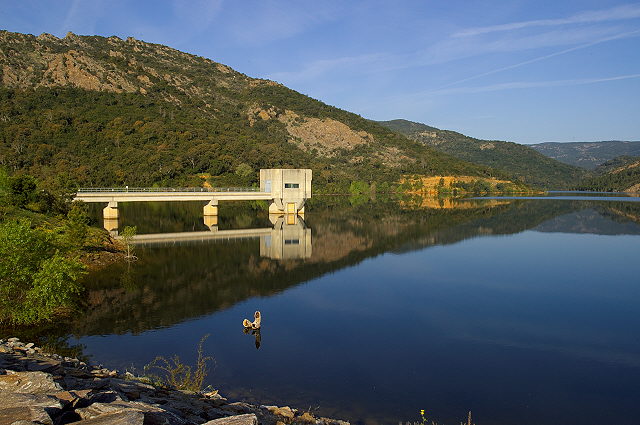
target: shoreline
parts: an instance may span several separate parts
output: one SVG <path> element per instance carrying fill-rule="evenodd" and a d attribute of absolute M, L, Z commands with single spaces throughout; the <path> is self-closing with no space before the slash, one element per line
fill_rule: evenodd
<path fill-rule="evenodd" d="M 23 343 L 16 337 L 0 339 L 0 423 L 41 424 L 60 425 L 74 423 L 89 425 L 113 424 L 126 425 L 279 425 L 289 424 L 350 425 L 345 421 L 314 416 L 310 413 L 287 407 L 257 405 L 239 401 L 229 401 L 215 390 L 207 393 L 180 390 L 154 385 L 128 372 L 123 373 L 87 363 L 78 359 L 47 353 L 32 343 Z"/>

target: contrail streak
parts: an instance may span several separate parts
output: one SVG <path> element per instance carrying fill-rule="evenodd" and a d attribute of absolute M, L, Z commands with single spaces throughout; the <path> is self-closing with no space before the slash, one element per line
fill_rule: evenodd
<path fill-rule="evenodd" d="M 440 90 L 461 83 L 477 79 L 485 76 L 520 67 L 526 65 L 569 53 L 575 51 L 583 49 L 612 40 L 631 37 L 640 33 L 640 29 L 607 37 L 574 47 L 550 54 L 542 56 L 522 62 L 482 73 L 477 75 L 452 82 L 437 89 Z"/>

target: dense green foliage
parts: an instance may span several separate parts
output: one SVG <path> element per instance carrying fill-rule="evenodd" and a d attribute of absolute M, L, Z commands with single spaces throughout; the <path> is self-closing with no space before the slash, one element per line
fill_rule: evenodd
<path fill-rule="evenodd" d="M 509 178 L 532 185 L 545 188 L 566 188 L 574 184 L 585 174 L 582 170 L 559 162 L 543 155 L 524 145 L 511 142 L 480 140 L 450 130 L 442 130 L 419 123 L 403 120 L 379 121 L 379 123 L 391 129 L 455 157 L 471 162 L 502 170 Z"/>
<path fill-rule="evenodd" d="M 622 192 L 629 191 L 640 192 L 640 157 L 623 156 L 608 161 L 597 167 L 595 171 L 596 175 L 587 178 L 580 182 L 575 188 L 576 190 L 606 191 Z"/>
<path fill-rule="evenodd" d="M 0 31 L 0 46 L 11 54 L 0 56 L 0 68 L 5 86 L 0 89 L 0 163 L 14 172 L 27 172 L 55 186 L 149 186 L 154 185 L 201 186 L 205 177 L 216 187 L 256 184 L 259 168 L 311 168 L 314 172 L 314 187 L 321 192 L 347 192 L 352 181 L 361 181 L 379 188 L 383 182 L 393 186 L 404 173 L 428 175 L 443 174 L 490 175 L 496 171 L 465 162 L 418 143 L 359 116 L 325 104 L 270 81 L 249 78 L 220 64 L 162 46 L 129 39 L 69 36 L 61 40 L 51 36 L 37 37 Z M 340 145 L 342 134 L 337 136 L 338 145 L 320 151 L 301 146 L 289 132 L 286 123 L 277 118 L 288 112 L 298 115 L 298 125 L 311 119 L 336 121 L 348 126 L 349 131 L 366 134 L 368 142 L 356 146 Z M 274 111 L 270 118 L 259 118 L 256 110 Z M 321 129 L 315 128 L 321 144 L 328 143 Z"/>
<path fill-rule="evenodd" d="M 83 287 L 78 280 L 84 273 L 85 267 L 78 259 L 81 254 L 102 249 L 106 235 L 102 230 L 88 227 L 89 220 L 85 205 L 50 201 L 62 198 L 38 188 L 38 182 L 32 177 L 27 175 L 8 177 L 4 170 L 0 168 L 0 259 L 0 325 L 29 325 L 52 320 L 56 315 L 73 307 Z"/>
<path fill-rule="evenodd" d="M 75 259 L 65 257 L 59 243 L 53 234 L 41 229 L 33 229 L 30 222 L 10 220 L 0 224 L 0 256 L 3 260 L 0 264 L 0 321 L 18 324 L 29 324 L 49 320 L 61 308 L 70 307 L 81 288 L 77 280 L 82 274 L 84 266 Z"/>
<path fill-rule="evenodd" d="M 584 168 L 588 170 L 594 170 L 600 165 L 617 157 L 624 156 L 640 156 L 640 142 L 626 141 L 603 141 L 599 142 L 574 142 L 568 143 L 550 142 L 528 145 L 546 156 L 567 164 Z"/>

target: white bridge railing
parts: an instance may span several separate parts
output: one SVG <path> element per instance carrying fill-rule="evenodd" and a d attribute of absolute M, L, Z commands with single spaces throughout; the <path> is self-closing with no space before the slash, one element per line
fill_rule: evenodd
<path fill-rule="evenodd" d="M 151 187 L 140 188 L 130 187 L 120 188 L 79 188 L 77 191 L 78 194 L 85 193 L 139 193 L 143 192 L 148 193 L 166 193 L 187 192 L 191 193 L 226 192 L 260 192 L 260 188 L 254 187 L 237 187 L 215 188 L 177 188 L 173 187 L 169 188 Z"/>

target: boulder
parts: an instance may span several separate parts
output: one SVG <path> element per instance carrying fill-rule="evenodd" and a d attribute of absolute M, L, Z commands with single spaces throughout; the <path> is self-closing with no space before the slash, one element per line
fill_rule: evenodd
<path fill-rule="evenodd" d="M 28 371 L 39 371 L 52 373 L 57 373 L 62 371 L 62 368 L 59 362 L 55 360 L 42 358 L 44 359 L 38 359 L 28 363 L 26 367 Z"/>
<path fill-rule="evenodd" d="M 291 420 L 294 418 L 294 413 L 290 407 L 265 406 L 267 410 L 273 414 L 274 415 L 282 417 Z"/>
<path fill-rule="evenodd" d="M 230 416 L 217 419 L 209 421 L 202 425 L 258 425 L 258 420 L 255 414 L 244 414 L 242 415 Z"/>
<path fill-rule="evenodd" d="M 11 425 L 18 421 L 35 422 L 46 425 L 53 425 L 53 421 L 47 412 L 44 407 L 28 407 L 25 406 L 21 407 L 0 407 L 0 425 Z"/>
<path fill-rule="evenodd" d="M 139 402 L 133 402 L 116 401 L 109 403 L 103 403 L 95 402 L 86 407 L 74 410 L 83 419 L 92 419 L 106 414 L 121 413 L 131 411 L 143 412 L 145 425 L 183 425 L 188 422 L 181 418 L 176 414 L 158 406 Z"/>
<path fill-rule="evenodd" d="M 93 418 L 79 421 L 73 423 L 79 425 L 143 425 L 144 421 L 144 413 L 137 411 L 125 411 L 97 416 Z"/>
<path fill-rule="evenodd" d="M 52 375 L 38 371 L 27 371 L 25 372 L 17 372 L 5 375 L 0 375 L 0 390 L 21 393 L 53 393 L 60 392 L 62 389 L 60 385 L 54 381 Z"/>
<path fill-rule="evenodd" d="M 295 419 L 298 421 L 308 423 L 315 423 L 315 418 L 308 412 L 304 412 L 304 413 Z"/>
<path fill-rule="evenodd" d="M 51 409 L 60 409 L 63 407 L 61 402 L 57 399 L 51 396 L 43 394 L 29 394 L 15 393 L 4 391 L 0 391 L 0 408 L 14 408 L 35 407 L 39 407 Z"/>

